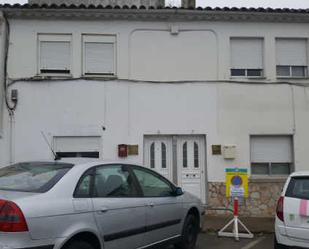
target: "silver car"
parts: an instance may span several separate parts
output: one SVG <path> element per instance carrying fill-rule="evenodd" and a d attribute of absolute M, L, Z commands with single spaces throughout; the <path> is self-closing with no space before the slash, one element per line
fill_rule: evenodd
<path fill-rule="evenodd" d="M 37 249 L 97 249 L 101 248 L 110 249 L 152 248 L 172 243 L 181 249 L 194 249 L 202 219 L 203 211 L 200 200 L 192 195 L 181 190 L 159 174 L 144 167 L 116 162 L 96 162 L 77 164 L 58 161 L 59 162 L 28 162 L 15 164 L 0 169 L 0 249 L 26 248 Z"/>

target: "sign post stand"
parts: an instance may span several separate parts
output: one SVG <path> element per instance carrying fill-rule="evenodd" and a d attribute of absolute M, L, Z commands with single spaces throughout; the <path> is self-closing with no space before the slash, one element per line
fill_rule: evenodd
<path fill-rule="evenodd" d="M 241 221 L 238 217 L 238 199 L 237 196 L 234 200 L 234 218 L 228 223 L 218 232 L 218 236 L 223 237 L 234 237 L 236 241 L 239 241 L 239 238 L 253 238 L 254 236 L 249 230 Z M 231 224 L 233 224 L 233 228 L 232 232 L 227 232 L 225 231 Z M 239 229 L 240 225 L 247 233 L 241 233 L 240 234 Z"/>
<path fill-rule="evenodd" d="M 231 169 L 226 169 L 226 197 L 229 198 L 231 197 L 234 198 L 233 205 L 233 219 L 228 223 L 218 232 L 218 236 L 225 237 L 234 237 L 236 241 L 239 241 L 239 238 L 253 238 L 254 236 L 249 230 L 241 221 L 238 217 L 239 203 L 239 198 L 248 198 L 248 178 L 247 169 L 243 169 L 235 168 Z M 233 226 L 232 232 L 228 232 L 226 231 L 232 224 Z M 239 230 L 240 226 L 244 229 L 246 233 L 240 233 Z"/>

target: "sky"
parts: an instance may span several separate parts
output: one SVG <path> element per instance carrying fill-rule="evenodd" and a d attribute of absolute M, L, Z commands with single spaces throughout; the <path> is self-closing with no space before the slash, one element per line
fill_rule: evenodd
<path fill-rule="evenodd" d="M 224 6 L 231 7 L 258 7 L 285 8 L 309 8 L 309 0 L 196 0 L 197 2 L 197 6 L 206 7 L 204 6 L 217 7 L 226 7 Z M 27 2 L 27 0 L 0 0 L 0 3 L 23 3 Z M 167 1 L 173 5 L 179 6 L 181 0 L 165 0 Z"/>

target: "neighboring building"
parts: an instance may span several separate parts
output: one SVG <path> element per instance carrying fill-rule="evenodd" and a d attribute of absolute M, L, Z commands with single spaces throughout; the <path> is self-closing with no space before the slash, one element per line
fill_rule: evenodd
<path fill-rule="evenodd" d="M 23 5 L 4 5 L 0 7 L 9 24 L 8 32 L 1 32 L 1 44 L 5 44 L 8 36 L 7 89 L 8 103 L 11 109 L 3 108 L 3 126 L 0 141 L 0 161 L 2 165 L 18 161 L 45 159 L 53 159 L 53 155 L 44 139 L 44 135 L 55 151 L 62 156 L 87 156 L 121 160 L 145 165 L 153 168 L 189 191 L 199 196 L 209 206 L 220 207 L 225 205 L 224 170 L 229 167 L 244 167 L 250 170 L 250 197 L 244 204 L 243 215 L 268 216 L 274 214 L 274 208 L 284 180 L 291 171 L 308 169 L 309 123 L 308 57 L 309 15 L 306 10 L 238 9 L 220 9 L 162 8 L 157 1 L 155 7 L 118 6 L 84 5 L 76 6 L 27 4 Z M 118 158 L 118 146 L 122 144 L 129 144 L 130 156 Z M 2 30 L 7 27 L 2 17 Z"/>

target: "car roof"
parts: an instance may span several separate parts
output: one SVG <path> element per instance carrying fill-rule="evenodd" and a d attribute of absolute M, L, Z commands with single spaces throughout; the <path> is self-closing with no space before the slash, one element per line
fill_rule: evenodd
<path fill-rule="evenodd" d="M 298 171 L 300 172 L 295 172 L 290 175 L 291 177 L 298 176 L 309 176 L 309 171 Z"/>

